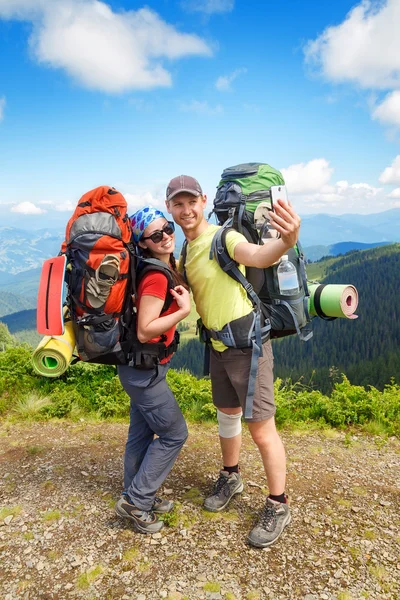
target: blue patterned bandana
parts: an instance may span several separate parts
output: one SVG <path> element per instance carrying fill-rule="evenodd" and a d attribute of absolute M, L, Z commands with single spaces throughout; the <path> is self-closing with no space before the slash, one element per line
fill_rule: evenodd
<path fill-rule="evenodd" d="M 165 218 L 164 214 L 160 210 L 150 207 L 146 207 L 141 209 L 135 213 L 130 217 L 131 221 L 133 239 L 135 243 L 139 242 L 147 226 L 155 220 L 159 218 Z"/>

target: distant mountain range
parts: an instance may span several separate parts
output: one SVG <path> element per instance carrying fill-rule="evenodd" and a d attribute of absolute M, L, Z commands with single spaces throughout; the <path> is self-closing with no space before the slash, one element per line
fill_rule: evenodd
<path fill-rule="evenodd" d="M 366 250 L 372 248 L 383 246 L 392 244 L 390 242 L 364 243 L 348 241 L 350 242 L 341 242 L 328 246 L 312 246 L 304 248 L 305 255 L 309 261 L 317 261 L 324 257 L 341 255 L 354 250 Z"/>
<path fill-rule="evenodd" d="M 304 247 L 320 245 L 328 246 L 340 242 L 352 241 L 361 243 L 394 242 L 400 242 L 400 209 L 392 209 L 385 212 L 365 215 L 349 214 L 340 215 L 340 216 L 324 214 L 312 215 L 306 215 L 302 217 L 301 230 L 301 240 Z"/>
<path fill-rule="evenodd" d="M 21 272 L 41 267 L 44 260 L 50 257 L 58 254 L 63 238 L 64 232 L 57 230 L 51 231 L 47 229 L 37 230 L 24 230 L 11 227 L 0 227 L 0 283 L 5 282 L 4 275 L 14 275 Z"/>

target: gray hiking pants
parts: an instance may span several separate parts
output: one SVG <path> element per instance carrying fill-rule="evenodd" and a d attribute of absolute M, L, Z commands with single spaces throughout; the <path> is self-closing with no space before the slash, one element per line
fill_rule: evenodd
<path fill-rule="evenodd" d="M 147 511 L 151 510 L 157 490 L 164 481 L 172 468 L 179 452 L 187 438 L 188 432 L 185 420 L 179 407 L 166 381 L 166 376 L 169 366 L 168 362 L 151 370 L 140 370 L 124 365 L 118 367 L 118 372 L 121 383 L 131 400 L 130 405 L 130 423 L 124 458 L 124 490 L 139 509 Z M 159 437 L 154 439 L 154 433 Z"/>

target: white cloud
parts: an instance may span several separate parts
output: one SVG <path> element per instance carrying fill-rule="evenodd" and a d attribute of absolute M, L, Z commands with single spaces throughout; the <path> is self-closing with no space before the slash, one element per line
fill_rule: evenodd
<path fill-rule="evenodd" d="M 234 7 L 234 0 L 183 0 L 181 4 L 183 8 L 191 12 L 201 12 L 209 15 L 213 14 L 231 12 Z"/>
<path fill-rule="evenodd" d="M 283 176 L 288 189 L 288 194 L 296 210 L 301 214 L 320 212 L 325 212 L 333 214 L 341 214 L 349 212 L 365 214 L 387 210 L 395 206 L 398 196 L 386 196 L 382 187 L 377 187 L 364 182 L 352 183 L 346 180 L 331 181 L 334 170 L 330 165 L 329 161 L 324 158 L 318 158 L 305 163 L 295 164 L 281 170 Z M 388 197 L 393 197 L 393 201 L 388 202 Z"/>
<path fill-rule="evenodd" d="M 208 104 L 208 102 L 203 102 L 194 100 L 188 103 L 181 104 L 180 109 L 184 112 L 194 112 L 198 114 L 208 115 L 212 116 L 221 114 L 224 112 L 223 107 L 219 104 L 213 107 Z"/>
<path fill-rule="evenodd" d="M 75 210 L 76 206 L 76 202 L 67 201 L 56 205 L 54 205 L 54 209 L 59 212 L 72 212 Z"/>
<path fill-rule="evenodd" d="M 132 215 L 131 214 L 140 208 L 147 206 L 151 206 L 159 209 L 163 211 L 165 207 L 164 197 L 161 196 L 159 197 L 154 196 L 152 192 L 147 191 L 142 193 L 137 194 L 125 193 L 124 196 L 127 201 L 128 205 L 128 214 Z"/>
<path fill-rule="evenodd" d="M 333 168 L 329 167 L 329 163 L 325 158 L 311 160 L 307 163 L 303 163 L 295 164 L 281 170 L 283 176 L 288 189 L 289 194 L 301 194 L 318 191 L 328 183 L 333 172 Z"/>
<path fill-rule="evenodd" d="M 31 53 L 35 60 L 50 67 L 63 69 L 83 86 L 111 93 L 116 93 L 131 89 L 143 89 L 171 85 L 171 74 L 162 64 L 163 59 L 175 60 L 190 55 L 211 56 L 212 50 L 198 35 L 181 33 L 160 18 L 157 13 L 147 8 L 116 13 L 107 4 L 96 0 L 61 0 L 54 2 L 43 0 L 0 0 L 0 17 L 32 21 L 33 29 L 29 42 Z"/>
<path fill-rule="evenodd" d="M 233 71 L 230 75 L 222 76 L 218 77 L 215 86 L 219 91 L 230 91 L 232 82 L 239 76 L 247 72 L 247 68 L 240 68 Z"/>
<path fill-rule="evenodd" d="M 383 123 L 391 125 L 400 126 L 400 91 L 397 90 L 387 95 L 383 102 L 376 107 L 373 111 L 372 116 L 373 118 L 378 120 Z"/>
<path fill-rule="evenodd" d="M 395 189 L 391 191 L 388 195 L 389 198 L 394 198 L 396 199 L 400 198 L 400 188 L 395 188 Z"/>
<path fill-rule="evenodd" d="M 346 181 L 340 181 L 335 184 L 323 187 L 319 192 L 302 196 L 302 201 L 307 209 L 320 210 L 342 214 L 346 212 L 364 213 L 384 211 L 389 208 L 383 189 L 374 187 L 366 183 L 357 183 L 351 184 Z"/>
<path fill-rule="evenodd" d="M 0 98 L 0 121 L 2 121 L 4 116 L 4 109 L 6 104 L 6 100 L 4 96 Z"/>
<path fill-rule="evenodd" d="M 400 155 L 397 155 L 390 166 L 385 168 L 381 174 L 379 178 L 380 183 L 387 184 L 400 184 Z"/>
<path fill-rule="evenodd" d="M 46 210 L 42 209 L 31 202 L 27 201 L 26 201 L 16 205 L 15 205 L 11 207 L 11 211 L 14 212 L 27 215 L 35 215 L 42 214 L 47 212 Z"/>
<path fill-rule="evenodd" d="M 379 2 L 364 0 L 350 11 L 344 21 L 340 25 L 328 27 L 315 41 L 309 41 L 305 48 L 305 57 L 307 62 L 317 66 L 328 79 L 335 82 L 351 82 L 366 88 L 372 88 L 389 89 L 400 84 L 400 38 L 398 34 L 400 19 L 400 0 L 387 0 Z"/>
<path fill-rule="evenodd" d="M 400 22 L 400 0 L 363 0 L 348 13 L 343 22 L 336 26 L 327 27 L 319 37 L 308 42 L 304 49 L 306 63 L 316 68 L 325 78 L 334 83 L 349 83 L 370 91 L 366 102 L 370 108 L 372 118 L 384 124 L 400 127 L 400 45 L 400 37 L 398 33 Z M 373 99 L 371 95 L 373 90 L 388 90 L 386 97 L 380 100 L 375 92 Z"/>

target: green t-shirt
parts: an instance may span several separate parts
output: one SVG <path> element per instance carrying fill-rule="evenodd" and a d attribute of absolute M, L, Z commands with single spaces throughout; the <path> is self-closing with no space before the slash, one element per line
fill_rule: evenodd
<path fill-rule="evenodd" d="M 187 246 L 186 273 L 193 295 L 197 311 L 207 329 L 221 330 L 228 322 L 246 315 L 252 311 L 252 305 L 243 287 L 224 272 L 214 259 L 209 259 L 210 248 L 214 235 L 220 226 L 210 224 L 205 231 L 197 238 L 189 242 Z M 241 242 L 246 242 L 245 236 L 237 232 L 232 231 L 227 234 L 226 240 L 228 253 L 233 259 L 235 246 Z M 223 351 L 227 347 L 221 342 L 212 340 L 213 346 L 217 351 Z M 245 273 L 245 268 L 240 265 L 241 272 Z"/>

